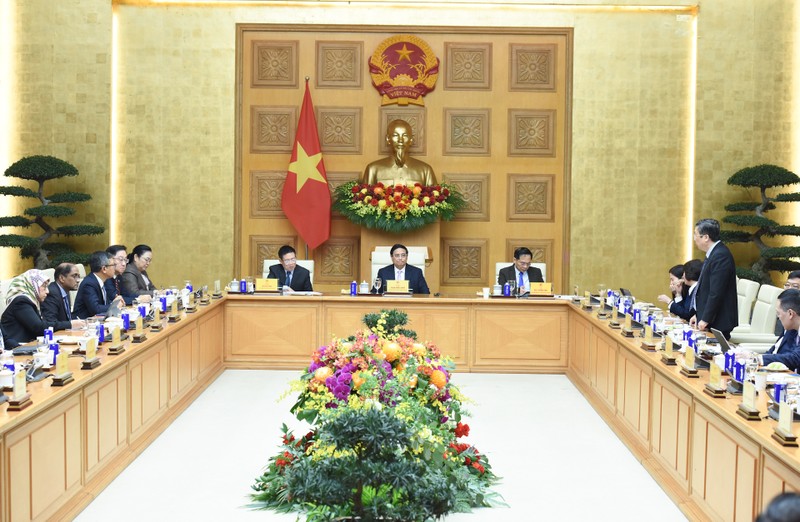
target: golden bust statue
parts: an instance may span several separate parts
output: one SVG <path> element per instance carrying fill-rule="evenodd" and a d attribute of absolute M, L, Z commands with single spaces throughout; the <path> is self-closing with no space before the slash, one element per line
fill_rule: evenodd
<path fill-rule="evenodd" d="M 393 150 L 393 155 L 370 163 L 366 168 L 361 181 L 363 183 L 374 184 L 381 182 L 387 185 L 412 185 L 418 182 L 424 186 L 436 185 L 436 178 L 432 167 L 426 163 L 410 157 L 408 151 L 413 141 L 413 135 L 411 127 L 408 123 L 402 120 L 394 120 L 387 125 L 386 141 Z"/>

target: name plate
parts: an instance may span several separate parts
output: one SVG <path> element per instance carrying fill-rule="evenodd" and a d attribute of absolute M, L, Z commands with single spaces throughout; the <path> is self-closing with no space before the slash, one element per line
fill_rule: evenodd
<path fill-rule="evenodd" d="M 86 350 L 85 359 L 90 360 L 96 358 L 97 354 L 97 337 L 90 337 L 86 344 Z"/>
<path fill-rule="evenodd" d="M 268 279 L 260 278 L 255 279 L 255 292 L 278 292 L 278 279 L 272 278 L 266 278 Z"/>
<path fill-rule="evenodd" d="M 27 393 L 26 384 L 26 372 L 21 370 L 15 374 L 13 389 L 13 394 L 15 399 L 19 400 L 23 398 Z"/>
<path fill-rule="evenodd" d="M 687 343 L 684 343 L 684 360 L 686 366 L 693 369 L 695 365 L 695 353 L 693 348 L 689 347 Z"/>
<path fill-rule="evenodd" d="M 545 283 L 530 283 L 530 296 L 549 296 L 553 295 L 553 283 L 543 282 Z"/>
<path fill-rule="evenodd" d="M 121 337 L 120 328 L 118 325 L 114 325 L 112 329 L 112 343 L 116 345 L 120 343 L 121 341 Z"/>
<path fill-rule="evenodd" d="M 722 371 L 720 366 L 712 362 L 710 365 L 709 379 L 709 383 L 712 387 L 717 388 L 722 388 Z"/>
<path fill-rule="evenodd" d="M 140 336 L 143 332 L 143 321 L 141 316 L 139 316 L 135 321 L 135 333 Z"/>
<path fill-rule="evenodd" d="M 390 293 L 409 293 L 409 280 L 386 280 L 386 291 Z"/>
<path fill-rule="evenodd" d="M 791 435 L 792 431 L 793 411 L 790 405 L 784 401 L 779 404 L 779 415 L 778 428 Z"/>
<path fill-rule="evenodd" d="M 646 327 L 645 325 L 645 338 L 644 342 L 648 344 L 654 344 L 653 335 L 653 330 L 651 326 L 647 325 Z"/>
<path fill-rule="evenodd" d="M 626 314 L 625 317 L 624 328 L 628 330 L 632 329 L 632 315 L 630 314 Z"/>
<path fill-rule="evenodd" d="M 665 354 L 669 357 L 673 357 L 673 341 L 670 335 L 668 333 L 665 338 Z"/>
<path fill-rule="evenodd" d="M 69 373 L 68 369 L 68 365 L 67 361 L 68 355 L 66 352 L 60 352 L 56 357 L 56 365 L 55 374 L 60 376 Z"/>

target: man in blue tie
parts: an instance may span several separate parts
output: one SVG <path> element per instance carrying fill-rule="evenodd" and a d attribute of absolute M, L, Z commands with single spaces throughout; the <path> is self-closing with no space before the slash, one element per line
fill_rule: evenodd
<path fill-rule="evenodd" d="M 778 303 L 776 309 L 777 316 L 785 330 L 784 335 L 766 353 L 759 356 L 762 365 L 767 365 L 773 362 L 780 362 L 795 372 L 800 366 L 800 350 L 798 346 L 798 328 L 800 328 L 800 290 L 790 289 L 782 292 L 778 297 Z"/>
<path fill-rule="evenodd" d="M 500 270 L 498 274 L 498 284 L 502 287 L 506 281 L 515 282 L 520 294 L 530 292 L 530 282 L 544 282 L 541 270 L 531 266 L 532 258 L 532 252 L 526 247 L 519 247 L 514 252 L 514 264 Z"/>
<path fill-rule="evenodd" d="M 108 296 L 104 287 L 105 281 L 114 275 L 116 264 L 105 251 L 96 251 L 90 256 L 89 263 L 92 273 L 85 278 L 79 286 L 72 315 L 79 318 L 86 318 L 107 312 L 112 301 L 117 301 L 121 306 L 123 301 L 121 296 Z"/>
<path fill-rule="evenodd" d="M 76 265 L 69 263 L 62 263 L 54 269 L 54 282 L 50 283 L 48 287 L 49 293 L 41 304 L 41 311 L 42 317 L 46 323 L 53 325 L 55 329 L 80 328 L 84 322 L 72 316 L 69 296 L 69 292 L 77 290 L 80 280 L 80 276 Z M 69 323 L 69 327 L 63 326 Z"/>

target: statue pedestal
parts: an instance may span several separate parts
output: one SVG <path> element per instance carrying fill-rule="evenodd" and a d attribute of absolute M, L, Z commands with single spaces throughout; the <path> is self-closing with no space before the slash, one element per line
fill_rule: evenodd
<path fill-rule="evenodd" d="M 440 235 L 440 221 L 435 222 L 415 231 L 397 234 L 363 227 L 361 228 L 360 249 L 360 270 L 361 278 L 371 284 L 371 254 L 376 246 L 391 246 L 397 243 L 403 244 L 407 247 L 418 246 L 424 246 L 428 248 L 428 255 L 426 259 L 425 278 L 432 294 L 439 292 L 440 280 L 440 266 L 442 259 L 440 252 L 441 248 Z"/>

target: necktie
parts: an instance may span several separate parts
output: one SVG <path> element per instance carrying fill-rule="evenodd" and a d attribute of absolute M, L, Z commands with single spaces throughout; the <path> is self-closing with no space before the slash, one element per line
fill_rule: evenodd
<path fill-rule="evenodd" d="M 397 270 L 396 275 L 396 280 L 402 280 L 402 272 L 401 270 Z"/>
<path fill-rule="evenodd" d="M 287 287 L 291 285 L 292 276 L 292 272 L 287 272 L 286 281 L 285 283 Z"/>
<path fill-rule="evenodd" d="M 70 304 L 68 295 L 64 295 L 63 298 L 66 314 L 67 320 L 71 320 Z"/>
<path fill-rule="evenodd" d="M 115 277 L 113 278 L 117 295 L 121 295 L 119 284 L 117 277 Z"/>
<path fill-rule="evenodd" d="M 105 288 L 103 284 L 101 284 L 101 290 L 103 302 L 103 304 L 106 304 L 107 302 L 107 297 Z"/>
<path fill-rule="evenodd" d="M 524 277 L 522 272 L 519 272 L 519 275 L 518 288 L 522 289 L 524 286 Z"/>

